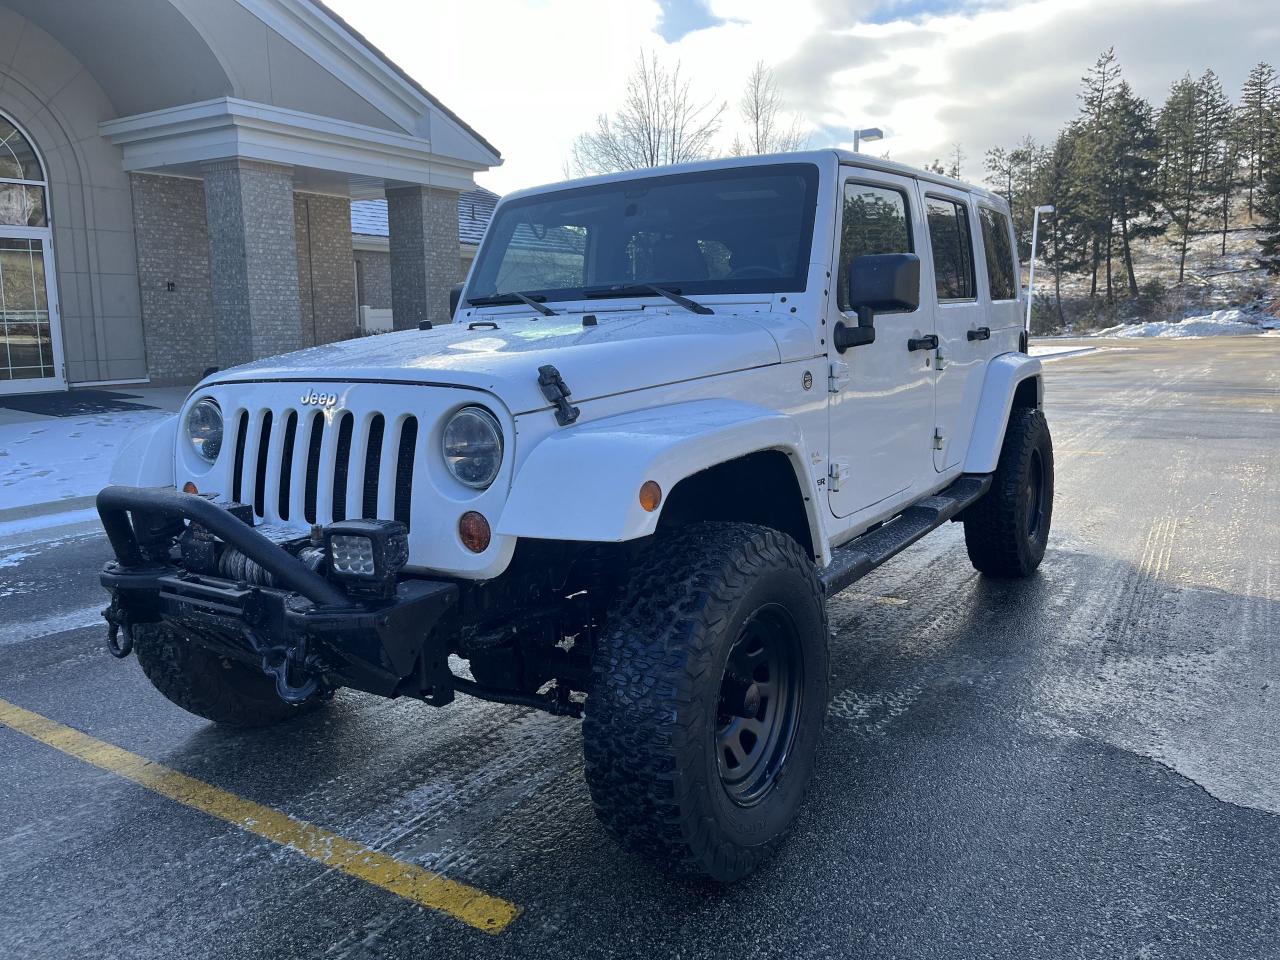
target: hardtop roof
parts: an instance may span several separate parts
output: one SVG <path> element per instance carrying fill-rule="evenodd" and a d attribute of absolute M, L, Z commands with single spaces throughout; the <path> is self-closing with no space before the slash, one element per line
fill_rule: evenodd
<path fill-rule="evenodd" d="M 894 161 L 841 149 L 823 149 L 742 157 L 723 158 L 632 170 L 538 186 L 510 193 L 503 197 L 502 203 L 551 191 L 681 173 L 793 162 L 812 162 L 819 166 L 842 165 L 895 174 L 967 192 L 1005 209 L 1008 205 L 1004 198 L 984 187 Z"/>

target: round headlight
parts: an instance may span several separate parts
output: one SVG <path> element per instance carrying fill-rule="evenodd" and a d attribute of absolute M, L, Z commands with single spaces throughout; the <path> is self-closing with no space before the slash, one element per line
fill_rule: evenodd
<path fill-rule="evenodd" d="M 223 419 L 219 405 L 214 399 L 207 397 L 199 401 L 190 408 L 186 418 L 186 427 L 187 437 L 195 453 L 203 460 L 211 464 L 216 461 L 223 442 Z"/>
<path fill-rule="evenodd" d="M 503 450 L 502 431 L 496 419 L 483 408 L 472 406 L 463 408 L 453 415 L 445 426 L 442 436 L 442 454 L 449 471 L 461 483 L 477 489 L 487 488 L 497 476 L 502 460 Z"/>

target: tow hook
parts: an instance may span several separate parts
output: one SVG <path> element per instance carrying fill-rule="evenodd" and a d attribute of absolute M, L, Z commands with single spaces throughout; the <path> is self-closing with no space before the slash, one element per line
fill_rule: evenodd
<path fill-rule="evenodd" d="M 110 654 L 117 659 L 127 658 L 134 649 L 134 636 L 126 615 L 120 608 L 114 595 L 111 604 L 101 612 L 108 624 L 107 647 Z"/>
<path fill-rule="evenodd" d="M 319 684 L 316 674 L 319 668 L 317 659 L 306 654 L 306 637 L 291 645 L 269 645 L 263 642 L 251 628 L 244 628 L 244 636 L 255 652 L 262 657 L 261 668 L 264 674 L 274 679 L 277 695 L 286 703 L 301 704 L 317 693 Z M 299 683 L 294 680 L 299 675 L 307 678 Z"/>

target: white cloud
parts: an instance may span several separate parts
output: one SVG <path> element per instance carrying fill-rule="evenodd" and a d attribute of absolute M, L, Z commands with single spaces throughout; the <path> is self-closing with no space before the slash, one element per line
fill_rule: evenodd
<path fill-rule="evenodd" d="M 1036 0 L 1017 4 L 963 0 L 885 6 L 884 0 L 711 0 L 707 7 L 722 23 L 667 44 L 657 32 L 661 13 L 657 0 L 522 0 L 422 5 L 401 0 L 329 0 L 338 12 L 502 151 L 505 165 L 478 180 L 498 192 L 560 179 L 574 137 L 616 104 L 641 47 L 680 59 L 704 95 L 733 103 L 756 59 L 775 65 L 785 94 L 816 126 L 814 146 L 847 145 L 854 125 L 884 126 L 888 138 L 876 147 L 917 165 L 947 154 L 955 140 L 964 144 L 967 177 L 980 179 L 982 154 L 991 145 L 1012 143 L 1026 132 L 1046 141 L 1074 114 L 1080 77 L 1102 49 L 1114 45 L 1126 75 L 1137 91 L 1159 104 L 1170 83 L 1186 71 L 1196 75 L 1211 66 L 1234 93 L 1252 64 L 1280 50 L 1280 18 L 1275 17 L 1275 0 Z M 895 12 L 945 8 L 958 12 L 874 24 Z"/>

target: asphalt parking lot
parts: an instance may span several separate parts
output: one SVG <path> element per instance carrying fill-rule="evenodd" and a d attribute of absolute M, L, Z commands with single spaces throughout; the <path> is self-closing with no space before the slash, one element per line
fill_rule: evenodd
<path fill-rule="evenodd" d="M 266 733 L 227 732 L 177 710 L 152 689 L 133 660 L 115 661 L 104 650 L 96 572 L 109 553 L 104 537 L 89 528 L 0 539 L 0 958 L 603 957 L 1280 957 L 1280 337 L 1243 337 L 1121 344 L 1047 363 L 1047 414 L 1055 436 L 1058 482 L 1051 551 L 1033 581 L 996 584 L 973 573 L 957 526 L 942 529 L 833 601 L 833 695 L 817 781 L 794 835 L 777 860 L 733 888 L 682 883 L 616 850 L 594 818 L 583 779 L 577 722 L 465 699 L 444 710 L 341 692 L 328 710 Z"/>

